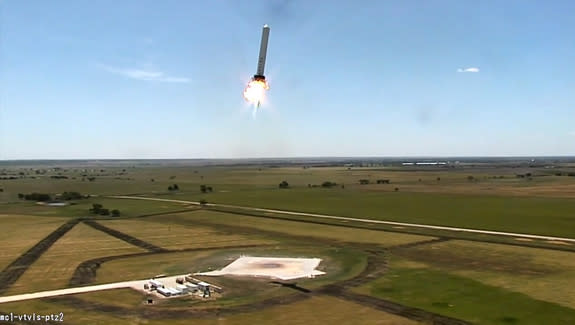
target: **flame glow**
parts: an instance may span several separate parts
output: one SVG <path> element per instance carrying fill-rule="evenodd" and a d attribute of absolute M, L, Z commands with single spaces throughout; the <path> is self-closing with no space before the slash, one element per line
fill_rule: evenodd
<path fill-rule="evenodd" d="M 243 96 L 247 102 L 254 105 L 255 108 L 259 107 L 263 101 L 265 97 L 265 93 L 269 88 L 269 86 L 265 80 L 258 80 L 252 79 L 248 84 L 243 93 Z"/>

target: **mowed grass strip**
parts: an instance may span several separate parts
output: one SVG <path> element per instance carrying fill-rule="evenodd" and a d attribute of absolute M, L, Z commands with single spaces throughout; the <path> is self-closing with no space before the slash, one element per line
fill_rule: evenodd
<path fill-rule="evenodd" d="M 192 223 L 186 225 L 171 222 L 171 219 L 161 216 L 151 219 L 151 218 L 127 220 L 114 220 L 98 221 L 103 225 L 122 232 L 163 248 L 172 250 L 191 248 L 222 247 L 221 246 L 269 244 L 274 241 L 253 237 L 230 234 L 223 234 L 212 228 L 207 227 L 197 226 Z"/>
<path fill-rule="evenodd" d="M 384 246 L 392 246 L 432 239 L 432 237 L 396 233 L 390 232 L 347 228 L 336 226 L 312 224 L 301 222 L 284 220 L 245 216 L 205 210 L 199 210 L 194 212 L 175 215 L 170 215 L 154 217 L 150 217 L 149 220 L 158 221 L 162 220 L 165 221 L 182 223 L 193 225 L 195 221 L 199 221 L 225 225 L 235 225 L 273 232 L 279 232 L 291 235 L 331 239 L 348 242 L 365 243 L 372 243 Z"/>
<path fill-rule="evenodd" d="M 51 218 L 22 215 L 6 215 L 2 214 L 0 217 L 0 226 L 2 233 L 0 237 L 0 271 L 8 265 L 18 257 L 68 220 L 67 218 Z"/>
<path fill-rule="evenodd" d="M 409 306 L 420 308 L 429 311 L 479 324 L 575 324 L 575 310 L 549 302 L 534 299 L 524 294 L 509 291 L 499 287 L 487 285 L 474 280 L 432 268 L 396 263 L 384 277 L 354 290 L 355 291 Z"/>
<path fill-rule="evenodd" d="M 128 244 L 120 240 L 103 233 L 83 224 L 78 224 L 59 240 L 32 265 L 12 287 L 8 290 L 7 295 L 65 288 L 75 269 L 80 263 L 86 260 L 98 257 L 118 255 L 132 253 L 144 252 L 144 250 Z"/>
<path fill-rule="evenodd" d="M 488 285 L 499 287 L 507 290 L 525 294 L 536 299 L 547 301 L 575 309 L 575 253 L 505 245 L 462 241 L 450 241 L 441 243 L 411 248 L 396 252 L 402 256 L 450 273 L 472 279 Z"/>

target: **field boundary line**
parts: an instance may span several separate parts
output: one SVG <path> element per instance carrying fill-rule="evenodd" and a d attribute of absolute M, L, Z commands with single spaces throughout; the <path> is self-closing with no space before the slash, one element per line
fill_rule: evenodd
<path fill-rule="evenodd" d="M 147 250 L 151 252 L 164 252 L 168 250 L 137 238 L 109 227 L 103 225 L 97 222 L 90 220 L 84 220 L 85 224 L 95 229 L 103 232 L 107 234 L 130 244 Z"/>

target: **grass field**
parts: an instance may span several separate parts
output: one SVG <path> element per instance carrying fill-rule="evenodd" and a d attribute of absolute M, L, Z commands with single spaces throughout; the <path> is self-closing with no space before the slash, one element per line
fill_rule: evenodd
<path fill-rule="evenodd" d="M 157 274 L 166 274 L 171 275 L 192 273 L 220 269 L 242 255 L 261 256 L 296 257 L 318 257 L 322 259 L 319 269 L 327 273 L 314 279 L 298 279 L 297 284 L 309 289 L 316 288 L 326 284 L 344 280 L 357 275 L 365 268 L 366 258 L 360 251 L 344 248 L 288 246 L 282 245 L 277 247 L 232 249 L 195 252 L 180 252 L 123 258 L 103 263 L 97 272 L 96 283 L 108 283 L 112 281 L 117 281 L 149 278 Z M 264 278 L 260 279 L 249 277 L 215 277 L 197 276 L 201 279 L 224 288 L 223 297 L 214 302 L 201 304 L 205 307 L 226 307 L 254 302 L 265 298 L 294 293 L 292 289 L 282 287 L 271 283 L 272 280 Z M 168 306 L 185 306 L 196 305 L 198 300 L 190 298 L 185 298 L 162 302 Z"/>
<path fill-rule="evenodd" d="M 572 288 L 575 277 L 575 253 L 493 244 L 458 241 L 451 241 L 407 249 L 396 253 L 404 257 L 433 267 L 441 271 L 475 280 L 486 285 L 495 286 L 511 291 L 522 293 L 535 299 L 547 301 L 575 309 L 575 292 Z"/>
<path fill-rule="evenodd" d="M 243 245 L 270 244 L 274 242 L 270 240 L 264 240 L 260 238 L 253 238 L 232 234 L 224 234 L 212 228 L 197 226 L 192 223 L 185 225 L 172 222 L 164 216 L 160 216 L 156 219 L 147 218 L 127 220 L 112 220 L 100 221 L 101 224 L 128 234 L 135 237 L 144 239 L 148 242 L 166 249 L 175 249 L 198 248 Z"/>
<path fill-rule="evenodd" d="M 563 236 L 575 238 L 575 228 L 571 226 L 575 220 L 575 200 L 555 198 L 534 198 L 445 194 L 390 192 L 366 192 L 341 189 L 313 189 L 302 188 L 284 190 L 276 189 L 215 193 L 207 195 L 193 194 L 171 196 L 178 199 L 198 200 L 203 198 L 212 203 L 224 203 L 238 205 L 330 214 L 353 217 L 379 219 L 406 222 L 494 230 L 529 233 L 534 234 Z"/>
<path fill-rule="evenodd" d="M 459 167 L 452 169 L 327 167 L 318 168 L 255 166 L 173 166 L 151 163 L 139 166 L 49 169 L 46 175 L 27 169 L 1 170 L 4 175 L 18 175 L 23 178 L 0 181 L 0 227 L 4 234 L 0 242 L 0 269 L 70 218 L 89 216 L 88 210 L 94 202 L 122 212 L 122 219 L 97 220 L 104 225 L 163 248 L 174 249 L 215 248 L 209 250 L 140 255 L 103 262 L 97 272 L 96 283 L 103 283 L 148 278 L 157 274 L 180 274 L 221 268 L 241 255 L 321 257 L 320 269 L 327 275 L 297 281 L 298 286 L 314 291 L 324 285 L 337 283 L 358 276 L 368 265 L 369 252 L 380 246 L 389 247 L 441 237 L 442 232 L 417 235 L 394 233 L 391 226 L 384 231 L 341 227 L 217 212 L 177 203 L 105 198 L 105 195 L 138 195 L 169 199 L 198 201 L 205 198 L 208 202 L 396 221 L 558 236 L 575 238 L 575 177 L 556 176 L 558 169 L 519 167 Z M 383 276 L 365 285 L 351 290 L 479 324 L 575 324 L 575 253 L 457 240 L 392 249 L 382 255 L 376 266 Z M 87 311 L 68 305 L 42 300 L 0 305 L 0 311 L 17 312 L 41 311 L 64 312 L 69 323 L 136 324 L 189 324 L 191 318 L 174 319 L 144 318 L 136 315 L 146 308 L 175 309 L 230 307 L 297 293 L 294 289 L 273 284 L 267 279 L 204 277 L 208 281 L 224 288 L 224 296 L 219 300 L 203 302 L 195 299 L 169 299 L 152 306 L 141 305 L 145 295 L 128 289 L 77 295 L 86 301 L 128 308 L 135 313 L 119 317 L 107 311 Z M 13 294 L 66 287 L 76 267 L 84 260 L 146 251 L 80 223 L 58 241 L 28 269 L 6 294 Z M 413 324 L 409 320 L 336 298 L 312 294 L 311 299 L 242 313 L 194 318 L 193 324 L 254 324 L 265 323 L 300 324 Z M 75 191 L 96 196 L 68 207 L 46 207 L 18 200 L 17 194 L 36 192 L 55 194 L 65 191 Z M 337 182 L 334 188 L 310 187 L 325 181 Z M 218 247 L 256 244 L 260 247 L 222 249 Z M 203 184 L 214 187 L 212 193 L 200 193 Z M 277 185 L 285 179 L 291 188 L 279 189 Z M 392 184 L 373 184 L 377 179 L 389 179 Z M 50 179 L 50 175 L 67 175 L 68 179 Z M 180 191 L 167 191 L 171 184 L 178 184 Z M 359 179 L 370 179 L 371 185 L 359 185 Z M 185 208 L 191 212 L 169 214 Z M 570 248 L 564 242 L 554 247 Z M 81 179 L 95 176 L 94 182 Z M 166 213 L 142 218 L 136 216 Z M 529 172 L 530 177 L 516 177 Z M 478 234 L 474 239 L 486 239 Z"/>
<path fill-rule="evenodd" d="M 206 210 L 199 210 L 193 212 L 174 215 L 166 215 L 147 218 L 147 220 L 161 222 L 184 224 L 191 226 L 197 221 L 208 222 L 213 224 L 230 225 L 235 225 L 252 228 L 255 230 L 261 230 L 275 232 L 279 232 L 291 235 L 330 239 L 336 241 L 362 243 L 371 243 L 386 246 L 391 246 L 432 239 L 432 237 L 403 234 L 388 232 L 347 228 L 335 226 L 307 224 L 299 222 L 287 221 L 237 215 L 217 212 Z"/>
<path fill-rule="evenodd" d="M 82 262 L 89 259 L 98 257 L 131 253 L 143 252 L 143 250 L 108 235 L 83 224 L 78 224 L 58 241 L 32 265 L 12 287 L 8 290 L 7 295 L 63 288 L 67 287 L 68 282 L 77 266 Z"/>
<path fill-rule="evenodd" d="M 68 219 L 62 218 L 48 218 L 23 215 L 2 215 L 0 217 L 0 222 L 2 234 L 0 237 L 0 247 L 3 247 L 0 251 L 0 270 L 1 270 L 39 241 L 63 224 Z"/>
<path fill-rule="evenodd" d="M 97 311 L 88 311 L 76 308 L 75 306 L 71 306 L 50 302 L 43 299 L 36 300 L 33 300 L 0 304 L 0 310 L 8 313 L 12 312 L 15 314 L 27 314 L 34 313 L 44 315 L 54 314 L 59 315 L 63 312 L 63 322 L 52 322 L 52 324 L 67 324 L 124 324 L 134 322 L 130 324 L 138 324 L 135 318 L 125 317 L 120 317 Z M 43 319 L 40 323 L 48 324 Z"/>
<path fill-rule="evenodd" d="M 81 181 L 77 177 L 84 172 L 76 168 L 61 173 L 78 179 L 56 180 L 44 177 L 37 179 L 18 179 L 3 182 L 4 192 L 0 195 L 4 200 L 13 201 L 18 193 L 76 191 L 88 194 L 131 194 L 138 193 L 169 198 L 198 200 L 204 198 L 211 202 L 323 213 L 356 217 L 518 232 L 575 237 L 575 228 L 570 226 L 575 220 L 575 177 L 555 176 L 548 170 L 534 168 L 466 169 L 425 171 L 409 169 L 369 168 L 304 168 L 298 167 L 271 168 L 263 167 L 154 167 L 128 168 L 120 181 L 114 175 L 122 170 L 118 168 L 105 168 L 90 173 L 98 176 L 94 182 Z M 22 206 L 7 205 L 1 208 L 6 213 L 26 213 L 21 209 L 31 209 L 34 213 L 76 216 L 86 213 L 87 207 L 81 206 L 48 210 Z M 127 216 L 164 211 L 158 205 L 139 202 L 111 207 L 125 211 Z M 343 184 L 345 188 L 336 187 L 331 189 L 307 188 L 308 184 L 320 184 L 327 180 Z M 389 179 L 391 184 L 358 186 L 359 179 Z M 200 183 L 215 187 L 213 193 L 203 194 L 199 191 Z M 278 184 L 283 180 L 287 180 L 293 188 L 279 191 Z M 167 187 L 177 182 L 180 188 L 179 193 L 168 193 Z M 515 176 L 526 172 L 534 174 L 531 180 Z M 475 181 L 468 181 L 467 176 L 473 176 Z M 393 192 L 397 186 L 400 192 Z"/>
<path fill-rule="evenodd" d="M 190 316 L 179 319 L 147 319 L 129 315 L 124 317 L 114 316 L 105 312 L 88 311 L 69 306 L 40 300 L 3 304 L 1 311 L 11 311 L 15 313 L 29 313 L 33 311 L 41 311 L 45 314 L 52 313 L 58 314 L 62 312 L 64 316 L 64 321 L 73 324 L 167 324 L 183 324 L 214 325 L 229 324 L 233 325 L 256 324 L 283 324 L 296 325 L 319 324 L 341 324 L 344 319 L 346 324 L 369 325 L 409 325 L 417 323 L 404 318 L 331 297 L 314 297 L 303 301 L 269 308 L 259 311 L 216 317 L 209 319 L 202 318 L 190 320 Z M 92 301 L 99 301 L 103 297 L 86 297 L 93 294 L 77 295 Z M 116 294 L 117 290 L 109 291 L 112 295 Z M 123 293 L 118 293 L 120 297 L 124 297 Z"/>
<path fill-rule="evenodd" d="M 89 211 L 94 203 L 102 204 L 104 208 L 111 210 L 116 209 L 120 210 L 122 217 L 132 217 L 150 214 L 187 209 L 188 206 L 180 203 L 164 202 L 158 202 L 139 200 L 121 200 L 96 197 L 84 200 L 74 201 L 75 204 L 63 207 L 51 207 L 38 205 L 32 202 L 17 202 L 4 204 L 0 205 L 0 213 L 7 214 L 21 214 L 43 216 L 70 217 L 94 217 Z M 189 207 L 191 210 L 195 207 Z"/>
<path fill-rule="evenodd" d="M 418 324 L 407 319 L 376 310 L 353 303 L 330 297 L 312 297 L 312 298 L 292 304 L 274 307 L 260 311 L 221 317 L 217 319 L 200 319 L 194 320 L 194 324 L 202 325 L 219 324 L 241 325 L 248 324 L 291 324 L 296 325 L 319 324 L 335 324 L 366 325 L 370 324 L 387 325 L 395 324 L 399 325 L 408 324 Z M 189 320 L 172 320 L 170 324 L 189 324 Z M 152 321 L 147 324 L 162 324 L 162 321 Z"/>
<path fill-rule="evenodd" d="M 535 299 L 523 294 L 509 291 L 499 287 L 487 285 L 474 280 L 435 269 L 411 263 L 404 263 L 396 260 L 392 265 L 391 270 L 382 278 L 360 288 L 357 291 L 396 302 L 479 324 L 548 324 L 550 319 L 555 324 L 571 324 L 575 322 L 575 310 L 552 303 Z"/>

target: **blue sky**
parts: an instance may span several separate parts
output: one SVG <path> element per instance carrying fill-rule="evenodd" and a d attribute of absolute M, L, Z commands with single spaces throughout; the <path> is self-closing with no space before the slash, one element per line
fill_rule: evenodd
<path fill-rule="evenodd" d="M 575 26 L 573 1 L 297 1 L 236 1 L 52 0 L 0 0 L 0 159 L 177 158 L 218 158 L 316 156 L 436 156 L 575 155 Z M 267 101 L 254 118 L 241 93 L 256 69 L 261 28 L 266 22 L 271 28 L 266 74 L 270 84 Z"/>

